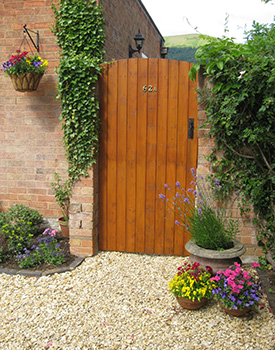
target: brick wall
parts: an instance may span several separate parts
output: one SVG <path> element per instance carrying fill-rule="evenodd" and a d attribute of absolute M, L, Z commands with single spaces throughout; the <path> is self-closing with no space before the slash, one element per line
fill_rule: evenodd
<path fill-rule="evenodd" d="M 39 29 L 40 39 L 40 54 L 42 58 L 47 59 L 49 63 L 47 71 L 43 77 L 36 92 L 28 93 L 15 92 L 9 77 L 5 77 L 3 73 L 0 74 L 0 102 L 1 106 L 0 119 L 0 140 L 1 144 L 0 155 L 0 209 L 4 210 L 16 203 L 22 203 L 40 211 L 46 217 L 58 217 L 58 208 L 50 188 L 50 183 L 54 178 L 55 171 L 65 174 L 66 168 L 59 117 L 60 113 L 59 103 L 56 99 L 57 76 L 54 72 L 54 67 L 58 65 L 58 50 L 55 38 L 49 29 L 53 22 L 52 12 L 50 8 L 51 1 L 45 0 L 36 1 L 5 0 L 0 3 L 0 34 L 1 40 L 0 57 L 1 63 L 8 60 L 21 45 L 23 37 L 23 24 L 27 24 L 27 28 L 35 31 Z M 23 50 L 36 52 L 29 39 L 20 49 Z M 31 34 L 36 42 L 36 33 Z"/>
<path fill-rule="evenodd" d="M 109 61 L 113 59 L 118 59 L 129 58 L 129 44 L 131 44 L 133 49 L 136 49 L 134 40 L 133 39 L 138 32 L 138 28 L 145 39 L 142 51 L 147 57 L 160 58 L 160 42 L 163 38 L 142 4 L 139 0 L 128 1 L 130 0 L 121 0 L 117 1 L 111 0 L 101 0 L 99 1 L 103 6 L 105 21 L 106 43 L 106 55 L 105 60 Z M 132 57 L 141 57 L 141 54 L 135 53 Z"/>
<path fill-rule="evenodd" d="M 54 227 L 56 219 L 62 215 L 53 195 L 50 184 L 54 179 L 54 173 L 58 172 L 65 180 L 67 167 L 62 140 L 62 132 L 59 117 L 61 111 L 59 101 L 54 97 L 57 93 L 57 76 L 53 69 L 59 64 L 59 56 L 55 38 L 50 29 L 54 21 L 50 0 L 3 0 L 0 4 L 0 36 L 1 40 L 0 55 L 1 63 L 7 61 L 20 47 L 23 37 L 23 24 L 27 24 L 27 28 L 34 31 L 39 30 L 40 38 L 40 54 L 43 59 L 47 59 L 49 63 L 47 71 L 43 77 L 36 92 L 28 93 L 22 93 L 14 91 L 10 78 L 0 74 L 0 189 L 0 211 L 4 211 L 12 205 L 21 203 L 38 210 Z M 139 0 L 102 0 L 104 4 L 104 16 L 106 20 L 106 55 L 105 60 L 128 58 L 128 45 L 136 46 L 133 39 L 139 28 L 145 39 L 144 52 L 149 57 L 159 57 L 161 36 L 154 24 L 150 23 L 150 18 Z M 93 167 L 89 173 L 89 177 L 81 180 L 73 189 L 70 212 L 70 244 L 72 253 L 83 256 L 94 254 L 97 250 L 98 231 L 97 227 L 98 209 L 98 186 L 97 167 Z M 27 44 L 21 50 L 36 52 L 29 39 Z M 31 33 L 35 41 L 37 34 Z"/>
<path fill-rule="evenodd" d="M 245 214 L 244 216 L 241 216 L 240 211 L 236 200 L 230 201 L 226 204 L 227 208 L 230 208 L 229 213 L 233 215 L 231 216 L 239 221 L 239 226 L 240 232 L 236 238 L 246 245 L 247 250 L 245 255 L 256 255 L 254 256 L 262 255 L 262 248 L 258 247 L 257 243 L 256 234 L 257 228 L 252 222 L 254 216 L 253 212 Z M 208 126 L 198 129 L 198 161 L 197 174 L 204 177 L 212 173 L 212 168 L 211 163 L 204 158 L 211 153 L 211 150 L 214 145 L 214 139 L 207 137 L 209 128 Z M 198 105 L 198 126 L 200 127 L 206 120 L 206 114 L 202 107 L 203 106 Z M 203 87 L 206 82 L 200 71 L 198 86 Z"/>

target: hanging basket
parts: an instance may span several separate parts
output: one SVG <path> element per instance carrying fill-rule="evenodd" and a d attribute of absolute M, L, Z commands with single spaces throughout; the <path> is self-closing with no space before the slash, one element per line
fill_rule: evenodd
<path fill-rule="evenodd" d="M 21 92 L 33 91 L 37 90 L 40 81 L 43 75 L 43 73 L 24 73 L 26 74 L 10 75 L 11 79 L 15 90 Z"/>

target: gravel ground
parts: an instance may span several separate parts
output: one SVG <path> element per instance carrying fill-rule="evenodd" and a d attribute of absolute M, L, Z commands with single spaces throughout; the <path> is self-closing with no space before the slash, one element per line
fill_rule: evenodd
<path fill-rule="evenodd" d="M 214 301 L 210 301 L 199 310 L 191 311 L 180 308 L 172 294 L 168 292 L 168 282 L 176 272 L 176 268 L 187 259 L 182 257 L 156 256 L 111 252 L 102 252 L 97 255 L 86 259 L 79 267 L 72 271 L 38 278 L 0 274 L 0 349 L 22 350 L 31 349 L 64 349 L 68 350 L 87 349 L 133 349 L 214 350 L 238 349 L 275 350 L 275 318 L 269 310 L 266 296 L 259 308 L 250 315 L 239 318 L 227 315 Z"/>

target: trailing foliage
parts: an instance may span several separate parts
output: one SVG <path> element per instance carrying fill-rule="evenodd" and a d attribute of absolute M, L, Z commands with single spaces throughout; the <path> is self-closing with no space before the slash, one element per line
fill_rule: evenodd
<path fill-rule="evenodd" d="M 102 62 L 104 54 L 104 36 L 102 9 L 96 5 L 96 1 L 78 0 L 67 1 L 65 0 L 60 0 L 52 4 L 52 8 L 55 16 L 55 23 L 53 31 L 57 38 L 57 42 L 61 49 L 61 55 L 60 64 L 57 70 L 59 81 L 59 96 L 61 100 L 62 112 L 60 118 L 63 122 L 63 127 L 64 133 L 63 140 L 66 151 L 68 163 L 68 173 L 71 186 L 78 180 L 81 175 L 87 176 L 87 171 L 96 160 L 96 156 L 98 151 L 98 139 L 100 121 L 98 113 L 99 105 L 96 96 L 95 85 L 101 70 L 100 63 Z"/>
<path fill-rule="evenodd" d="M 208 43 L 199 49 L 196 54 L 197 63 L 192 68 L 189 74 L 192 80 L 200 68 L 204 68 L 204 73 L 209 79 L 210 83 L 198 90 L 198 96 L 207 113 L 207 123 L 210 128 L 209 135 L 215 137 L 215 145 L 209 158 L 214 167 L 215 177 L 219 178 L 225 189 L 220 195 L 225 196 L 237 190 L 240 194 L 242 211 L 249 210 L 251 204 L 257 216 L 257 222 L 262 226 L 257 240 L 265 245 L 265 249 L 275 249 L 275 226 L 274 207 L 275 185 L 275 80 L 275 25 L 261 25 L 254 22 L 253 29 L 247 33 L 247 44 L 237 44 L 231 39 L 209 39 Z M 218 150 L 222 150 L 222 156 L 217 156 Z"/>

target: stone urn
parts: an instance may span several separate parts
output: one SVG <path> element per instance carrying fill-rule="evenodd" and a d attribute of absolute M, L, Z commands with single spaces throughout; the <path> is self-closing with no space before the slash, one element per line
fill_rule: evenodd
<path fill-rule="evenodd" d="M 221 251 L 207 249 L 199 247 L 193 240 L 188 241 L 185 246 L 187 251 L 192 254 L 188 257 L 190 262 L 196 262 L 200 263 L 203 267 L 210 266 L 213 270 L 213 274 L 220 270 L 224 270 L 230 266 L 234 264 L 234 262 L 242 263 L 240 257 L 245 253 L 246 249 L 242 243 L 234 239 L 234 245 L 232 248 Z"/>

